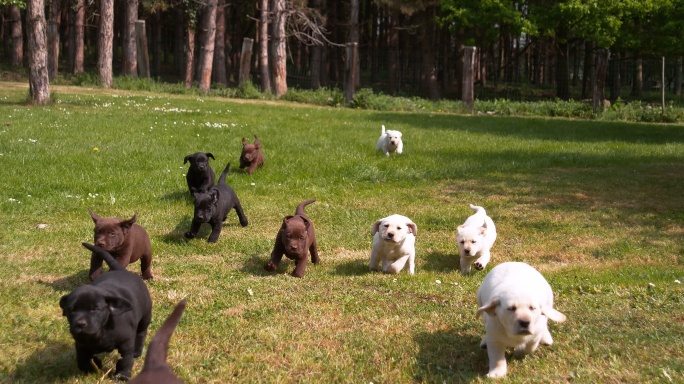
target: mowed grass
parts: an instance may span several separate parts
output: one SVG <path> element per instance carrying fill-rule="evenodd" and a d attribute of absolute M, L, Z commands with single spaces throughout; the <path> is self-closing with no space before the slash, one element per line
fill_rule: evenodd
<path fill-rule="evenodd" d="M 568 316 L 567 323 L 550 325 L 556 343 L 520 361 L 508 356 L 509 372 L 503 382 L 661 383 L 684 382 L 684 153 L 684 126 L 450 115 L 441 113 L 402 114 L 313 107 L 288 103 L 269 103 L 59 87 L 54 88 L 56 102 L 47 108 L 26 106 L 27 85 L 0 83 L 0 213 L 0 381 L 8 383 L 105 383 L 107 371 L 114 368 L 117 353 L 106 354 L 104 373 L 84 375 L 77 370 L 72 337 L 57 301 L 87 280 L 89 254 L 79 243 L 92 241 L 93 225 L 88 208 L 105 217 L 137 218 L 152 240 L 154 280 L 148 283 L 154 305 L 148 342 L 179 299 L 188 299 L 188 307 L 172 339 L 168 360 L 175 373 L 186 382 L 209 383 L 335 383 L 453 383 L 486 381 L 487 355 L 478 345 L 485 329 L 475 315 L 477 289 L 486 272 L 459 274 L 455 230 L 471 213 L 468 203 L 485 206 L 499 233 L 489 268 L 504 261 L 525 261 L 543 272 L 555 291 L 557 308 Z M 243 229 L 231 211 L 217 244 L 207 244 L 208 226 L 193 241 L 183 238 L 192 217 L 192 202 L 186 186 L 184 156 L 199 151 L 213 152 L 217 174 L 231 161 L 228 181 L 240 198 L 251 224 Z M 417 274 L 386 275 L 368 271 L 372 223 L 395 212 L 410 217 L 417 225 Z M 289 276 L 294 264 L 285 259 L 276 274 L 262 270 L 284 215 L 292 214 L 299 201 L 317 198 L 306 210 L 316 227 L 321 263 L 308 266 L 303 280 Z M 238 169 L 242 136 L 251 141 L 256 133 L 264 146 L 266 165 L 250 176 Z M 387 158 L 374 150 L 381 124 L 404 132 L 405 154 Z M 135 360 L 134 374 L 142 369 L 142 359 Z M 138 262 L 128 268 L 139 273 Z"/>

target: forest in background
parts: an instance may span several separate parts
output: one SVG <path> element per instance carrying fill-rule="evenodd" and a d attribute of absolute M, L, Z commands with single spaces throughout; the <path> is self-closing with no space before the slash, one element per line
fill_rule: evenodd
<path fill-rule="evenodd" d="M 344 1 L 322 0 L 235 0 L 1 0 L 0 33 L 3 67 L 30 68 L 29 41 L 33 30 L 27 16 L 30 3 L 44 11 L 48 73 L 52 82 L 58 76 L 98 71 L 104 86 L 108 86 L 102 67 L 109 62 L 108 75 L 138 76 L 140 55 L 136 52 L 135 21 L 144 20 L 150 76 L 161 81 L 180 82 L 208 91 L 210 87 L 239 85 L 242 59 L 249 59 L 249 79 L 261 89 L 281 96 L 290 88 L 344 87 L 347 44 L 358 43 L 356 86 L 392 95 L 413 95 L 433 99 L 461 97 L 464 46 L 477 46 L 474 79 L 478 98 L 508 97 L 515 99 L 589 99 L 596 84 L 605 89 L 605 99 L 640 99 L 645 92 L 662 88 L 662 61 L 665 57 L 665 87 L 675 95 L 681 95 L 684 22 L 684 0 L 481 0 L 354 0 Z M 245 38 L 254 40 L 251 56 L 242 57 Z M 101 45 L 102 31 L 110 31 L 111 46 Z"/>

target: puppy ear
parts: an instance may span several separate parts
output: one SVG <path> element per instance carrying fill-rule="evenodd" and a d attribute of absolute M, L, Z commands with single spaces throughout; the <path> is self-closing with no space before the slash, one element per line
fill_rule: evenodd
<path fill-rule="evenodd" d="M 132 303 L 128 300 L 124 298 L 120 297 L 109 296 L 104 299 L 109 308 L 112 315 L 118 315 L 124 313 L 133 309 Z"/>
<path fill-rule="evenodd" d="M 137 216 L 138 215 L 134 214 L 131 219 L 122 221 L 120 224 L 121 228 L 125 231 L 129 230 L 136 221 L 137 220 Z"/>
<path fill-rule="evenodd" d="M 69 299 L 69 295 L 65 295 L 60 298 L 59 304 L 63 311 L 62 315 L 66 317 L 68 313 L 68 309 L 66 308 L 68 297 Z"/>
<path fill-rule="evenodd" d="M 371 231 L 371 235 L 373 235 L 374 236 L 379 230 L 380 225 L 382 224 L 382 220 L 377 220 L 373 225 Z"/>
<path fill-rule="evenodd" d="M 216 189 L 212 189 L 210 196 L 212 200 L 212 204 L 216 204 L 218 202 L 219 198 L 219 191 Z"/>
<path fill-rule="evenodd" d="M 308 230 L 311 224 L 309 220 L 307 218 L 303 217 L 302 216 L 303 223 L 304 221 L 305 226 L 307 229 Z"/>
<path fill-rule="evenodd" d="M 256 149 L 260 149 L 261 147 L 260 141 L 259 140 L 256 135 L 254 135 L 255 139 L 254 144 Z"/>
<path fill-rule="evenodd" d="M 546 307 L 542 307 L 542 314 L 546 315 L 548 318 L 556 322 L 561 323 L 565 321 L 566 320 L 566 316 L 562 313 L 558 311 L 551 307 L 547 308 Z"/>
<path fill-rule="evenodd" d="M 409 233 L 411 233 L 415 236 L 417 236 L 417 226 L 415 223 L 411 222 L 407 222 L 406 224 L 409 229 Z"/>
<path fill-rule="evenodd" d="M 242 141 L 243 148 L 247 143 L 246 140 L 243 136 Z"/>
<path fill-rule="evenodd" d="M 206 153 L 206 156 L 211 158 L 215 160 L 215 158 L 213 154 L 211 153 Z"/>
<path fill-rule="evenodd" d="M 184 162 L 183 164 L 185 164 L 193 158 L 193 155 L 187 155 L 186 157 L 185 155 Z"/>
<path fill-rule="evenodd" d="M 97 215 L 93 212 L 90 210 L 88 210 L 89 213 L 93 221 L 96 223 L 101 220 L 101 217 Z"/>
<path fill-rule="evenodd" d="M 486 234 L 487 228 L 486 221 L 483 226 L 481 228 L 481 232 L 480 232 L 482 236 L 485 236 Z"/>
<path fill-rule="evenodd" d="M 457 228 L 457 233 L 459 234 L 463 233 L 462 232 L 465 228 L 465 226 L 463 225 L 459 225 Z"/>
<path fill-rule="evenodd" d="M 492 299 L 490 302 L 483 306 L 479 308 L 478 309 L 476 313 L 476 318 L 478 317 L 484 312 L 491 316 L 496 316 L 495 308 L 496 310 L 496 308 L 500 303 L 499 299 Z"/>

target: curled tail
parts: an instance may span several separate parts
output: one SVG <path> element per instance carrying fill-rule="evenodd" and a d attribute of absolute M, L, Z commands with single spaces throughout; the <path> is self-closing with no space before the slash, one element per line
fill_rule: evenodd
<path fill-rule="evenodd" d="M 305 210 L 304 212 L 304 207 L 316 201 L 315 199 L 309 199 L 311 200 L 306 200 L 299 204 L 296 209 L 295 214 L 296 215 L 306 215 Z"/>
<path fill-rule="evenodd" d="M 126 270 L 126 268 L 119 264 L 116 260 L 110 253 L 99 247 L 95 245 L 83 242 L 82 245 L 86 248 L 90 250 L 95 254 L 105 261 L 111 270 Z"/>
<path fill-rule="evenodd" d="M 159 329 L 150 343 L 148 349 L 143 370 L 148 369 L 154 369 L 158 367 L 165 366 L 167 357 L 170 339 L 181 318 L 186 306 L 186 300 L 183 300 L 178 303 L 173 311 Z"/>
<path fill-rule="evenodd" d="M 230 163 L 228 163 L 220 177 L 217 184 L 221 184 L 222 183 L 226 184 L 226 177 L 230 169 Z"/>
<path fill-rule="evenodd" d="M 478 214 L 485 214 L 486 216 L 486 212 L 484 208 L 480 206 L 475 206 L 477 205 L 470 204 L 470 208 L 476 212 Z"/>
<path fill-rule="evenodd" d="M 382 125 L 382 129 L 381 134 L 384 135 L 386 134 L 386 129 L 384 125 Z"/>

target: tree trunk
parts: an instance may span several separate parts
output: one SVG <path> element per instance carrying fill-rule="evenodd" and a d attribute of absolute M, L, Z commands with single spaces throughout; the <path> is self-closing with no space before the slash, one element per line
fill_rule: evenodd
<path fill-rule="evenodd" d="M 198 67 L 199 87 L 205 94 L 209 92 L 210 88 L 215 44 L 216 24 L 217 0 L 208 0 L 202 12 L 202 22 L 200 26 L 202 30 L 202 35 L 200 45 L 200 55 Z"/>
<path fill-rule="evenodd" d="M 159 77 L 161 73 L 162 53 L 163 52 L 162 45 L 162 21 L 161 12 L 157 12 L 153 15 L 153 19 L 151 25 L 151 31 L 153 46 L 152 51 L 153 49 L 153 73 L 155 77 Z"/>
<path fill-rule="evenodd" d="M 84 35 L 85 13 L 85 0 L 77 0 L 73 7 L 76 8 L 72 10 L 73 24 L 73 29 L 71 35 L 73 39 L 70 44 L 70 59 L 72 64 L 71 68 L 71 72 L 75 74 L 84 72 Z"/>
<path fill-rule="evenodd" d="M 212 76 L 215 82 L 225 85 L 227 85 L 226 60 L 225 49 L 225 28 L 226 24 L 225 19 L 225 0 L 218 0 L 216 15 L 216 28 L 215 43 L 214 58 Z"/>
<path fill-rule="evenodd" d="M 356 76 L 354 80 L 355 82 L 354 87 L 360 87 L 360 63 L 358 51 L 359 43 L 359 0 L 350 0 L 350 28 L 349 32 L 350 36 L 350 43 L 356 43 L 357 48 L 354 65 L 354 72 Z"/>
<path fill-rule="evenodd" d="M 59 31 L 60 27 L 60 17 L 61 13 L 60 0 L 51 0 L 50 5 L 50 15 L 48 23 L 48 75 L 50 81 L 54 81 L 58 74 L 58 66 L 60 47 L 60 35 Z"/>
<path fill-rule="evenodd" d="M 174 28 L 174 64 L 175 72 L 181 77 L 184 73 L 184 33 L 185 29 L 180 27 L 184 25 L 185 21 L 182 7 L 178 7 L 175 11 L 176 24 L 176 28 Z"/>
<path fill-rule="evenodd" d="M 682 61 L 683 61 L 681 56 L 680 56 L 676 58 L 675 80 L 675 84 L 674 88 L 676 97 L 677 96 L 681 96 L 682 92 Z"/>
<path fill-rule="evenodd" d="M 260 78 L 261 88 L 262 92 L 271 92 L 271 86 L 269 66 L 268 43 L 269 43 L 268 32 L 268 0 L 260 0 L 259 5 L 260 16 L 259 27 L 259 58 Z"/>
<path fill-rule="evenodd" d="M 585 45 L 584 60 L 583 81 L 581 99 L 588 99 L 591 91 L 591 84 L 593 84 L 593 78 L 592 80 L 593 72 L 593 43 L 589 41 L 585 41 Z"/>
<path fill-rule="evenodd" d="M 273 11 L 275 21 L 273 31 L 273 40 L 274 48 L 273 67 L 274 95 L 278 98 L 287 93 L 287 82 L 286 78 L 287 74 L 286 65 L 286 37 L 285 26 L 287 21 L 286 4 L 286 0 L 275 0 Z"/>
<path fill-rule="evenodd" d="M 10 32 L 12 43 L 12 49 L 10 55 L 10 65 L 14 67 L 21 67 L 23 63 L 23 36 L 21 14 L 19 7 L 15 5 L 10 5 L 9 15 L 10 19 L 9 21 L 10 25 Z"/>
<path fill-rule="evenodd" d="M 111 88 L 112 84 L 113 38 L 113 25 L 114 17 L 113 13 L 114 7 L 114 0 L 100 0 L 100 23 L 98 39 L 98 74 L 100 83 L 106 88 Z"/>
<path fill-rule="evenodd" d="M 134 78 L 138 76 L 137 69 L 137 49 L 135 35 L 135 24 L 138 18 L 138 0 L 126 0 L 125 7 L 125 16 L 123 22 L 123 49 L 122 72 L 125 75 L 129 75 Z"/>
<path fill-rule="evenodd" d="M 421 69 L 422 79 L 421 83 L 427 85 L 428 95 L 431 100 L 438 100 L 440 97 L 439 85 L 437 79 L 437 69 L 435 65 L 434 51 L 432 43 L 435 39 L 435 9 L 432 7 L 428 7 L 423 13 L 423 20 L 421 30 L 421 54 L 422 58 L 421 62 L 422 70 Z"/>
<path fill-rule="evenodd" d="M 48 104 L 50 100 L 50 92 L 47 63 L 48 59 L 46 28 L 46 23 L 44 11 L 44 0 L 29 0 L 27 3 L 26 15 L 28 36 L 29 82 L 29 89 L 30 95 L 34 104 L 43 105 Z"/>
<path fill-rule="evenodd" d="M 609 75 L 611 80 L 610 85 L 610 98 L 613 102 L 619 98 L 621 94 L 621 76 L 620 69 L 621 65 L 619 53 L 614 59 L 610 61 L 610 68 Z"/>
<path fill-rule="evenodd" d="M 640 52 L 636 52 L 635 55 L 635 68 L 633 84 L 632 95 L 637 98 L 641 98 L 643 89 L 643 61 Z"/>
<path fill-rule="evenodd" d="M 193 75 L 195 43 L 195 29 L 189 24 L 186 28 L 187 40 L 186 38 L 185 61 L 185 75 L 184 84 L 186 88 L 191 88 L 193 81 Z"/>
<path fill-rule="evenodd" d="M 400 87 L 399 84 L 399 57 L 398 53 L 399 39 L 399 32 L 397 26 L 397 16 L 396 12 L 392 12 L 387 19 L 387 44 L 388 72 L 387 87 L 389 95 L 396 95 Z"/>
<path fill-rule="evenodd" d="M 564 42 L 558 42 L 557 47 L 556 74 L 556 80 L 557 98 L 563 100 L 567 100 L 570 98 L 569 83 L 569 67 L 568 44 Z"/>

